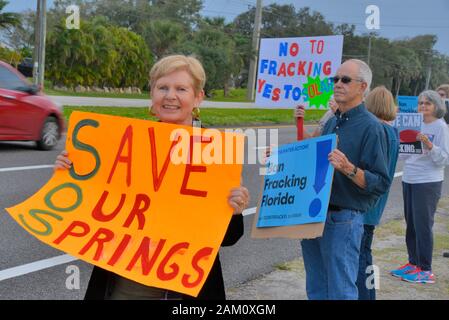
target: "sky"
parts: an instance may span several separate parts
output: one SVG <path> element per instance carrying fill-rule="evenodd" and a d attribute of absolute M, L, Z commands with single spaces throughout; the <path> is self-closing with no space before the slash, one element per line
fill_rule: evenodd
<path fill-rule="evenodd" d="M 283 4 L 292 4 L 298 9 L 302 7 L 308 7 L 323 14 L 326 20 L 336 24 L 347 23 L 356 25 L 356 32 L 360 34 L 369 32 L 365 25 L 365 21 L 369 15 L 364 12 L 368 5 L 375 5 L 379 8 L 380 18 L 380 29 L 376 30 L 381 36 L 391 39 L 401 39 L 422 34 L 437 34 L 438 40 L 435 49 L 449 56 L 449 0 L 328 0 L 279 0 L 275 1 L 261 0 L 264 6 L 272 3 Z M 256 4 L 256 0 L 203 0 L 204 6 L 202 13 L 205 16 L 223 16 L 229 21 Z M 26 9 L 35 9 L 37 0 L 11 0 L 4 10 L 19 12 Z M 52 6 L 53 0 L 47 0 L 47 5 Z"/>

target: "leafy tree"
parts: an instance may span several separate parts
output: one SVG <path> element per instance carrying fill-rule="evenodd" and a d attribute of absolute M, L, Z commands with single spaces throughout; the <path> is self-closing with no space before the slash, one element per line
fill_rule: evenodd
<path fill-rule="evenodd" d="M 21 21 L 20 16 L 18 13 L 4 12 L 3 11 L 6 5 L 10 2 L 5 0 L 0 0 L 0 29 L 3 29 L 20 25 Z"/>
<path fill-rule="evenodd" d="M 406 78 L 401 90 L 401 94 L 417 95 L 425 88 L 427 75 L 427 70 L 433 59 L 433 48 L 437 40 L 435 35 L 422 35 L 411 38 L 393 42 L 396 48 L 397 54 L 402 54 L 400 48 L 404 49 L 408 49 L 413 51 L 417 59 L 414 64 L 419 67 L 413 76 Z M 401 65 L 405 68 L 407 60 L 403 56 Z M 397 59 L 401 59 L 399 56 Z"/>
<path fill-rule="evenodd" d="M 203 7 L 203 0 L 153 0 L 151 6 L 154 11 L 155 17 L 157 17 L 170 20 L 181 24 L 185 27 L 185 31 L 189 31 L 193 29 L 199 22 L 201 18 L 200 12 Z"/>
<path fill-rule="evenodd" d="M 1 47 L 0 48 L 0 60 L 6 61 L 8 63 L 12 65 L 17 68 L 17 66 L 20 62 L 22 60 L 22 56 L 20 52 Z"/>
<path fill-rule="evenodd" d="M 322 36 L 335 34 L 333 32 L 333 25 L 325 21 L 324 16 L 320 13 L 315 11 L 311 12 L 309 8 L 305 6 L 305 8 L 300 9 L 297 15 L 299 22 L 299 28 L 300 36 Z"/>
<path fill-rule="evenodd" d="M 431 88 L 435 89 L 436 88 L 440 85 L 444 83 L 449 83 L 449 56 L 438 53 L 435 53 L 434 56 L 432 66 Z"/>
<path fill-rule="evenodd" d="M 184 36 L 183 27 L 181 24 L 167 20 L 156 20 L 151 22 L 147 22 L 143 32 L 143 36 L 146 42 L 157 59 L 175 51 L 175 48 L 179 46 L 184 40 Z"/>
<path fill-rule="evenodd" d="M 20 13 L 21 19 L 21 24 L 16 26 L 10 27 L 8 31 L 6 32 L 5 37 L 9 45 L 15 50 L 21 53 L 22 57 L 31 57 L 34 44 L 34 32 L 36 16 L 35 12 L 30 10 Z"/>
<path fill-rule="evenodd" d="M 48 32 L 62 33 L 61 21 L 66 18 L 65 8 L 72 3 L 79 5 L 82 20 L 86 25 L 79 39 L 75 39 L 66 31 L 61 37 L 62 57 L 58 56 L 56 51 L 51 55 L 63 69 L 66 75 L 55 75 L 59 72 L 53 69 L 55 77 L 71 83 L 79 82 L 119 86 L 129 82 L 127 68 L 141 69 L 137 56 L 146 55 L 142 40 L 156 58 L 169 54 L 178 52 L 197 55 L 204 63 L 208 79 L 206 90 L 223 88 L 226 95 L 229 85 L 246 86 L 250 57 L 254 54 L 251 43 L 255 12 L 254 7 L 239 15 L 229 25 L 223 17 L 214 18 L 200 17 L 203 0 L 55 0 L 54 7 L 48 14 Z M 438 53 L 433 49 L 437 38 L 433 35 L 423 35 L 394 42 L 375 33 L 360 35 L 355 33 L 355 26 L 348 24 L 335 25 L 326 21 L 323 15 L 306 7 L 297 10 L 293 5 L 282 5 L 274 3 L 263 7 L 261 37 L 293 37 L 344 34 L 343 60 L 353 58 L 368 60 L 368 44 L 371 39 L 370 65 L 373 71 L 373 86 L 384 85 L 396 94 L 405 94 L 416 95 L 425 88 L 428 66 L 432 67 L 431 87 L 448 81 L 449 57 Z M 17 39 L 9 38 L 10 42 L 32 44 L 32 29 L 25 27 L 22 36 L 19 29 L 13 28 Z M 16 49 L 25 50 L 32 46 L 14 45 Z M 138 54 L 136 48 L 143 48 Z M 31 37 L 24 41 L 26 34 Z M 126 50 L 131 50 L 129 56 Z M 132 81 L 136 81 L 131 74 Z"/>
<path fill-rule="evenodd" d="M 63 21 L 48 34 L 47 49 L 47 75 L 54 83 L 71 86 L 82 85 L 87 85 L 120 87 L 135 86 L 142 88 L 146 86 L 148 79 L 148 72 L 152 62 L 152 57 L 142 37 L 126 29 L 110 25 L 103 16 L 89 21 L 82 21 L 80 30 L 67 30 Z"/>
<path fill-rule="evenodd" d="M 284 5 L 273 4 L 263 7 L 261 33 L 262 37 L 268 38 L 279 37 L 297 37 L 302 36 L 329 35 L 333 35 L 333 25 L 326 22 L 323 15 L 315 11 L 311 12 L 308 7 L 302 8 L 297 12 L 293 5 Z M 252 30 L 254 29 L 255 7 L 241 14 L 234 19 L 234 25 L 237 32 L 247 36 L 252 36 Z"/>
<path fill-rule="evenodd" d="M 206 92 L 209 96 L 211 89 L 225 89 L 227 92 L 230 79 L 235 69 L 234 51 L 235 45 L 233 41 L 225 32 L 215 28 L 203 25 L 199 31 L 195 32 L 191 41 L 186 41 L 181 49 L 181 51 L 187 54 L 194 54 L 201 60 L 205 69 L 207 78 L 205 89 Z"/>
<path fill-rule="evenodd" d="M 144 20 L 152 18 L 148 1 L 144 2 L 141 1 L 137 3 L 134 1 L 112 0 L 92 0 L 89 6 L 90 18 L 101 16 L 105 17 L 110 24 L 117 26 L 126 28 L 135 32 L 138 28 L 138 25 Z"/>
<path fill-rule="evenodd" d="M 55 28 L 60 25 L 61 21 L 66 19 L 69 16 L 66 12 L 67 7 L 71 5 L 75 5 L 79 7 L 80 19 L 82 21 L 90 20 L 95 17 L 95 13 L 93 9 L 93 0 L 54 0 L 52 7 L 47 8 L 47 32 L 51 31 Z"/>

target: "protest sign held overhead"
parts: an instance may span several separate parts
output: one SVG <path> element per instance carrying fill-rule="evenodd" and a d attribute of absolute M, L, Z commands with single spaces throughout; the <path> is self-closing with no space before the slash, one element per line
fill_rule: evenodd
<path fill-rule="evenodd" d="M 400 114 L 401 113 L 417 113 L 418 111 L 418 97 L 416 96 L 399 96 L 397 97 L 399 109 Z"/>
<path fill-rule="evenodd" d="M 311 109 L 328 109 L 327 104 L 333 94 L 333 84 L 332 79 L 341 63 L 343 44 L 343 36 L 318 36 L 316 37 L 286 38 L 273 38 L 261 39 L 258 64 L 258 74 L 256 86 L 256 105 L 261 107 L 292 108 L 298 104 L 302 104 Z"/>
<path fill-rule="evenodd" d="M 257 227 L 261 228 L 266 227 L 286 226 L 321 222 L 325 221 L 327 212 L 334 169 L 329 163 L 328 155 L 336 146 L 336 135 L 333 134 L 281 146 L 273 151 L 277 158 L 276 163 L 272 163 L 270 157 L 267 163 L 267 173 L 264 180 L 259 208 Z"/>
<path fill-rule="evenodd" d="M 227 201 L 230 189 L 240 185 L 242 165 L 231 161 L 211 161 L 200 158 L 199 153 L 225 156 L 230 148 L 236 158 L 243 153 L 243 135 L 231 133 L 220 133 L 213 137 L 207 136 L 205 129 L 88 113 L 74 112 L 71 116 L 67 136 L 66 147 L 74 166 L 69 170 L 58 170 L 47 184 L 27 201 L 6 210 L 23 228 L 43 242 L 83 260 L 145 285 L 159 287 L 197 296 L 208 275 L 225 234 L 233 211 Z M 187 161 L 174 161 L 174 157 L 183 158 Z"/>
<path fill-rule="evenodd" d="M 400 146 L 399 153 L 408 154 L 422 154 L 423 152 L 422 143 L 416 139 L 417 135 L 422 131 L 423 115 L 420 113 L 398 113 L 394 122 L 393 126 L 397 128 L 399 132 Z"/>

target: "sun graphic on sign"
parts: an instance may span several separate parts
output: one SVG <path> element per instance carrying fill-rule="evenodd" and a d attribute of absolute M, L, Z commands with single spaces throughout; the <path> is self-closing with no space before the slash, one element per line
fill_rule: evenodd
<path fill-rule="evenodd" d="M 327 110 L 328 106 L 328 102 L 333 94 L 333 85 L 329 78 L 324 78 L 322 81 L 318 75 L 314 78 L 309 76 L 308 81 L 304 86 L 307 90 L 309 98 L 309 108 L 312 108 L 314 105 L 318 110 L 322 104 Z"/>

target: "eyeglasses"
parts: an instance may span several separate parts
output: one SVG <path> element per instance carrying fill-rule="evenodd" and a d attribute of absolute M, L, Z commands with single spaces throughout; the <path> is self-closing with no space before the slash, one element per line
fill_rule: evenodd
<path fill-rule="evenodd" d="M 331 78 L 334 84 L 338 83 L 341 80 L 342 83 L 347 84 L 351 82 L 352 81 L 356 81 L 363 82 L 363 80 L 357 79 L 353 79 L 347 76 L 341 76 L 343 77 L 336 76 Z"/>
<path fill-rule="evenodd" d="M 433 105 L 433 103 L 429 101 L 420 101 L 419 100 L 418 105 L 423 106 L 421 105 L 429 106 Z"/>

